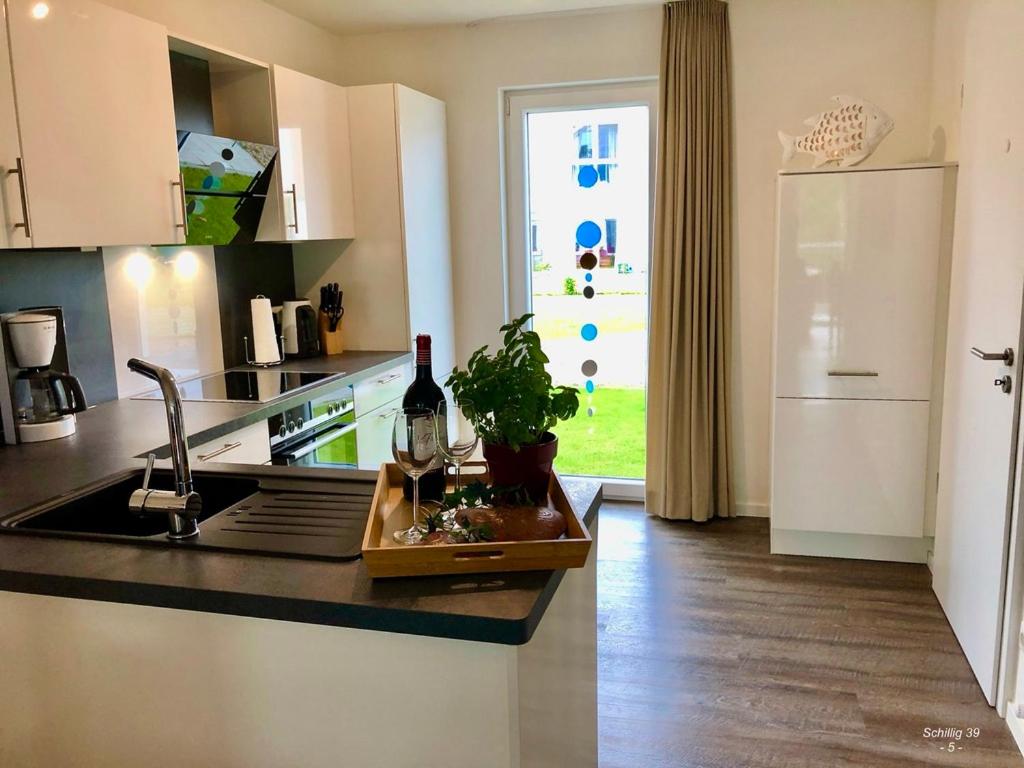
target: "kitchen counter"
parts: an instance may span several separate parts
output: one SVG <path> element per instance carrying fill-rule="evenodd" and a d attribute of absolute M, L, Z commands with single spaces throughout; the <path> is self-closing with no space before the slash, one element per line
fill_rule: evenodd
<path fill-rule="evenodd" d="M 79 414 L 76 434 L 59 440 L 14 446 L 0 446 L 0 517 L 33 505 L 47 498 L 65 493 L 112 474 L 144 465 L 144 461 L 136 458 L 152 451 L 166 457 L 168 440 L 165 410 L 162 401 L 122 399 L 98 405 Z M 413 358 L 409 352 L 368 352 L 354 351 L 334 356 L 288 361 L 272 371 L 344 372 L 343 376 L 267 403 L 219 402 L 183 402 L 183 411 L 190 444 L 199 445 L 285 410 L 308 399 L 311 393 L 372 376 Z M 260 370 L 243 366 L 237 370 Z"/>
<path fill-rule="evenodd" d="M 596 652 L 596 576 L 599 482 L 568 480 L 567 490 L 595 540 L 585 568 L 556 571 L 370 580 L 361 560 L 341 562 L 0 533 L 0 680 L 0 763 L 14 765 L 145 765 L 153 768 L 210 765 L 251 768 L 361 766 L 404 768 L 538 768 L 597 765 Z M 51 443 L 0 448 L 0 517 L 143 463 L 136 457 L 166 442 L 166 423 L 161 402 L 121 400 L 83 413 L 76 436 Z M 268 404 L 185 403 L 186 427 L 194 441 L 209 440 L 286 408 L 336 380 Z M 350 353 L 296 364 L 304 370 L 346 371 L 344 382 L 376 374 L 410 358 L 392 353 Z M 374 472 L 254 466 L 240 471 L 335 479 L 342 475 L 373 480 Z"/>
<path fill-rule="evenodd" d="M 226 614 L 517 645 L 529 641 L 561 579 L 561 572 L 534 572 L 478 577 L 434 577 L 427 579 L 370 580 L 361 561 L 342 563 L 248 554 L 181 550 L 159 547 L 6 534 L 0 534 L 0 590 L 195 610 Z M 166 421 L 162 401 L 118 400 L 80 414 L 77 434 L 60 441 L 0 448 L 0 518 L 119 472 L 145 464 L 138 456 L 166 443 Z M 345 376 L 270 403 L 184 403 L 185 422 L 193 444 L 214 438 L 288 408 L 321 388 L 374 375 L 410 358 L 408 353 L 349 352 L 343 355 L 286 363 L 282 370 L 345 371 Z M 576 507 L 592 522 L 601 500 L 599 483 L 569 480 L 566 485 Z M 310 478 L 336 478 L 338 470 L 247 467 L 247 472 L 284 472 Z M 344 474 L 371 480 L 376 473 L 353 470 Z"/>

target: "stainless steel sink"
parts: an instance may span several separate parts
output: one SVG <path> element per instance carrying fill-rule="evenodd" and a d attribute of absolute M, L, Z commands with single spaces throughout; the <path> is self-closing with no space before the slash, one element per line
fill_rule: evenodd
<path fill-rule="evenodd" d="M 375 485 L 364 480 L 319 480 L 275 476 L 194 472 L 194 488 L 203 497 L 203 513 L 200 517 L 200 535 L 181 541 L 167 539 L 167 521 L 162 517 L 140 517 L 129 512 L 128 501 L 132 492 L 142 486 L 142 469 L 111 477 L 70 495 L 56 498 L 0 521 L 0 532 L 121 542 L 186 549 L 213 549 L 321 559 L 348 560 L 359 556 L 361 540 Z M 150 485 L 154 488 L 172 490 L 174 481 L 171 472 L 154 471 Z"/>

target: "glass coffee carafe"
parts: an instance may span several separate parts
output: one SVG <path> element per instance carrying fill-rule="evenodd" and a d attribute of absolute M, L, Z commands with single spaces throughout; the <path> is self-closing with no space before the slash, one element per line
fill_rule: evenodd
<path fill-rule="evenodd" d="M 86 399 L 79 380 L 71 374 L 50 369 L 22 370 L 14 380 L 14 405 L 16 420 L 19 425 L 36 424 L 59 420 L 65 416 L 86 410 Z"/>

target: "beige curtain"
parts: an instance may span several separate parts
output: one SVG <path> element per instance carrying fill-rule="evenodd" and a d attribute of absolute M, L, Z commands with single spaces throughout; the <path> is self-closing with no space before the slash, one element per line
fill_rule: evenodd
<path fill-rule="evenodd" d="M 647 443 L 646 511 L 665 518 L 704 521 L 714 516 L 732 516 L 729 446 L 729 387 L 731 308 L 732 193 L 731 98 L 728 9 L 721 0 L 682 0 L 665 4 L 662 39 L 655 236 L 652 270 Z"/>

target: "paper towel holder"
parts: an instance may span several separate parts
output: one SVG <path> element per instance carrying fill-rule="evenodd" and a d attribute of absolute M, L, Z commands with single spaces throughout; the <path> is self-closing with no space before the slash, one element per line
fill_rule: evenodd
<path fill-rule="evenodd" d="M 268 362 L 257 362 L 249 358 L 248 341 L 248 336 L 243 336 L 244 355 L 247 365 L 262 368 L 268 368 L 280 365 L 284 362 L 284 356 L 282 351 L 284 341 L 282 336 L 275 336 L 279 343 L 279 360 Z"/>

